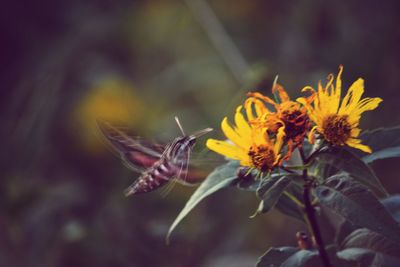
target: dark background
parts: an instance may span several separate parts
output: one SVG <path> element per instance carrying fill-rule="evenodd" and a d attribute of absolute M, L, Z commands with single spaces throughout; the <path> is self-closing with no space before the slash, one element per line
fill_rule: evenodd
<path fill-rule="evenodd" d="M 357 77 L 366 79 L 366 96 L 380 96 L 385 100 L 376 111 L 365 114 L 362 123 L 364 129 L 399 125 L 400 44 L 400 1 L 240 1 L 214 0 L 206 2 L 195 0 L 121 1 L 55 1 L 51 0 L 21 1 L 1 1 L 0 14 L 0 103 L 1 139 L 0 162 L 1 171 L 0 194 L 0 266 L 198 266 L 207 267 L 230 266 L 251 266 L 270 245 L 295 245 L 295 231 L 306 227 L 276 212 L 248 220 L 258 204 L 254 194 L 232 189 L 220 192 L 200 204 L 178 228 L 172 237 L 172 244 L 166 247 L 164 240 L 167 229 L 194 189 L 177 185 L 167 197 L 154 193 L 125 198 L 122 192 L 137 176 L 126 169 L 99 137 L 94 122 L 97 117 L 124 123 L 137 134 L 152 139 L 171 140 L 180 133 L 172 118 L 177 114 L 188 132 L 210 126 L 218 129 L 222 117 L 233 115 L 234 107 L 245 99 L 245 92 L 256 89 L 268 93 L 275 74 L 294 98 L 305 85 L 315 85 L 330 73 L 336 73 L 340 63 L 344 65 L 344 88 L 348 87 Z M 400 185 L 395 167 L 399 160 L 377 161 L 373 167 L 390 193 L 400 192 Z M 199 152 L 205 147 L 203 138 L 198 145 Z"/>

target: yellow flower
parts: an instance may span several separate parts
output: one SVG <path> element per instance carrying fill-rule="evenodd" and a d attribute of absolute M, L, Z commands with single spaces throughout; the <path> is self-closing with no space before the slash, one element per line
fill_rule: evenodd
<path fill-rule="evenodd" d="M 96 119 L 102 119 L 113 123 L 124 124 L 131 127 L 137 127 L 140 125 L 144 108 L 144 103 L 135 92 L 138 92 L 134 85 L 124 80 L 117 77 L 104 77 L 94 82 L 93 87 L 88 88 L 87 92 L 84 97 L 80 98 L 74 107 L 71 114 L 71 123 L 80 129 L 75 135 L 81 142 L 81 147 L 93 153 L 110 152 L 105 147 L 100 138 L 96 138 L 95 133 L 97 132 Z"/>
<path fill-rule="evenodd" d="M 341 75 L 344 67 L 339 66 L 339 72 L 336 79 L 336 86 L 333 85 L 334 76 L 331 73 L 328 77 L 328 82 L 324 88 L 319 82 L 318 86 L 318 92 L 309 86 L 305 87 L 302 91 L 311 91 L 311 95 L 307 98 L 299 98 L 298 101 L 302 103 L 308 109 L 310 118 L 315 124 L 309 134 L 310 143 L 313 143 L 315 136 L 315 131 L 323 136 L 325 140 L 334 145 L 342 146 L 345 145 L 356 148 L 368 153 L 372 152 L 369 146 L 363 145 L 358 137 L 361 131 L 359 124 L 361 118 L 361 114 L 366 111 L 373 110 L 377 107 L 382 100 L 381 98 L 360 98 L 364 92 L 364 80 L 360 78 L 351 85 L 347 93 L 341 102 Z M 313 100 L 313 105 L 309 104 Z"/>
<path fill-rule="evenodd" d="M 289 96 L 281 85 L 275 84 L 272 89 L 273 94 L 277 93 L 280 98 L 278 103 L 258 92 L 252 92 L 248 93 L 249 98 L 245 102 L 246 111 L 251 124 L 253 125 L 267 128 L 270 134 L 275 135 L 280 128 L 284 126 L 285 136 L 285 140 L 288 144 L 288 150 L 285 159 L 290 158 L 291 154 L 296 147 L 301 146 L 305 136 L 310 127 L 310 120 L 308 116 L 305 107 L 296 102 L 290 100 Z M 267 108 L 265 104 L 269 104 L 273 106 L 276 111 L 272 111 Z"/>
<path fill-rule="evenodd" d="M 241 165 L 260 170 L 262 172 L 267 172 L 277 165 L 281 164 L 281 158 L 280 151 L 283 143 L 284 133 L 283 127 L 279 129 L 275 139 L 270 139 L 265 128 L 259 127 L 252 127 L 242 113 L 242 106 L 239 106 L 236 111 L 235 118 L 235 127 L 230 126 L 226 117 L 223 120 L 221 124 L 222 131 L 229 140 L 223 141 L 212 139 L 208 139 L 206 144 L 208 148 L 215 152 L 235 160 L 239 160 Z"/>

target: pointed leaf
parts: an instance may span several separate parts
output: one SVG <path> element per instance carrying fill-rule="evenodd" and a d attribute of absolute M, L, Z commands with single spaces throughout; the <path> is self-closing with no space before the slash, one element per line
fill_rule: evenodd
<path fill-rule="evenodd" d="M 308 267 L 323 267 L 321 260 L 320 260 L 318 251 L 314 250 L 300 250 L 291 256 L 285 261 L 282 263 L 281 267 L 299 267 L 303 266 Z"/>
<path fill-rule="evenodd" d="M 361 134 L 360 138 L 363 144 L 370 146 L 373 152 L 372 154 L 366 154 L 357 150 L 358 155 L 363 156 L 362 160 L 367 163 L 370 163 L 376 160 L 400 156 L 400 126 L 390 128 L 381 128 L 370 131 L 366 131 Z"/>
<path fill-rule="evenodd" d="M 400 195 L 396 195 L 383 199 L 380 200 L 380 201 L 397 222 L 400 223 Z M 342 220 L 344 221 L 339 225 L 335 238 L 335 243 L 339 245 L 340 244 L 353 232 L 357 229 L 362 228 L 346 220 Z"/>
<path fill-rule="evenodd" d="M 323 267 L 325 266 L 320 258 L 319 253 L 315 248 L 311 250 L 300 250 L 295 253 L 288 258 L 279 266 L 284 267 Z M 335 246 L 330 245 L 325 247 L 325 249 L 328 255 L 329 261 L 332 267 L 351 267 L 348 263 L 340 259 L 336 255 L 337 250 Z"/>
<path fill-rule="evenodd" d="M 302 176 L 300 175 L 280 171 L 269 175 L 268 178 L 260 179 L 256 179 L 258 173 L 257 169 L 250 172 L 249 173 L 248 168 L 238 168 L 238 175 L 242 178 L 236 180 L 234 184 L 237 187 L 242 190 L 251 191 L 256 191 L 258 196 L 264 191 L 274 184 L 277 180 L 283 176 L 286 176 L 295 179 Z"/>
<path fill-rule="evenodd" d="M 262 199 L 262 200 L 256 212 L 256 214 L 265 213 L 271 210 L 275 205 L 288 185 L 291 183 L 291 179 L 286 176 L 284 176 L 277 179 L 270 179 L 274 181 L 272 185 L 268 182 L 268 189 L 265 190 L 265 187 L 261 187 L 257 192 L 262 194 L 258 196 Z"/>
<path fill-rule="evenodd" d="M 300 207 L 287 195 L 283 193 L 274 207 L 282 213 L 298 220 L 305 223 L 303 213 Z M 290 194 L 296 198 L 301 201 L 302 197 L 302 194 L 301 189 L 294 183 L 290 183 L 286 189 L 286 192 Z"/>
<path fill-rule="evenodd" d="M 208 176 L 197 189 L 190 198 L 173 223 L 170 227 L 166 238 L 168 242 L 170 236 L 173 231 L 176 227 L 196 205 L 205 198 L 210 195 L 223 188 L 230 186 L 237 177 L 237 169 L 238 165 L 237 162 L 230 162 L 217 168 L 212 172 Z"/>
<path fill-rule="evenodd" d="M 337 253 L 337 256 L 342 259 L 349 261 L 356 261 L 358 265 L 356 266 L 384 267 L 400 267 L 400 261 L 396 258 L 378 253 L 371 252 L 370 250 L 361 248 L 350 248 L 341 251 Z"/>
<path fill-rule="evenodd" d="M 295 247 L 281 247 L 277 248 L 270 248 L 266 253 L 261 256 L 256 264 L 256 267 L 278 267 L 287 259 L 298 251 L 299 251 L 299 249 Z"/>
<path fill-rule="evenodd" d="M 397 147 L 391 147 L 376 151 L 369 155 L 362 157 L 362 160 L 367 163 L 370 163 L 376 160 L 381 159 L 389 158 L 400 157 L 400 146 L 395 146 Z"/>
<path fill-rule="evenodd" d="M 350 260 L 355 260 L 365 265 L 372 266 L 399 266 L 400 262 L 400 249 L 399 245 L 391 241 L 379 234 L 364 228 L 356 230 L 347 237 L 343 242 L 342 247 L 342 251 L 338 252 L 338 257 Z"/>
<path fill-rule="evenodd" d="M 330 177 L 324 184 L 317 187 L 316 190 L 316 195 L 322 205 L 326 206 L 349 221 L 356 225 L 367 228 L 395 241 L 400 242 L 400 229 L 398 224 L 391 215 L 373 194 L 366 187 L 354 180 L 349 175 L 343 174 Z"/>
<path fill-rule="evenodd" d="M 381 201 L 381 202 L 392 215 L 397 222 L 400 223 L 400 195 L 394 195 L 392 196 L 391 196 L 382 200 Z"/>
<path fill-rule="evenodd" d="M 400 259 L 400 246 L 396 243 L 377 233 L 365 228 L 361 228 L 354 231 L 342 242 L 341 247 L 342 249 L 353 248 L 361 248 L 370 250 L 372 252 L 385 254 L 389 256 L 396 257 Z"/>
<path fill-rule="evenodd" d="M 251 191 L 256 191 L 260 187 L 260 183 L 261 183 L 260 179 L 256 179 L 257 175 L 257 171 L 255 170 L 251 170 L 250 171 L 248 167 L 238 167 L 238 171 L 237 171 L 239 179 L 236 180 L 234 184 L 236 187 L 242 190 Z"/>
<path fill-rule="evenodd" d="M 352 175 L 353 178 L 362 183 L 366 185 L 372 189 L 376 189 L 388 196 L 387 190 L 386 191 L 373 171 L 368 165 L 352 153 L 344 149 L 336 147 L 332 147 L 321 152 L 317 154 L 317 158 L 319 162 L 323 162 L 328 165 L 332 167 L 331 170 L 336 172 L 327 173 L 328 177 L 338 172 L 346 172 Z"/>
<path fill-rule="evenodd" d="M 262 181 L 259 187 L 256 192 L 257 197 L 261 199 L 262 199 L 262 195 L 270 189 L 282 176 L 278 175 L 271 175 Z"/>
<path fill-rule="evenodd" d="M 347 220 L 343 219 L 343 220 L 338 227 L 337 232 L 336 230 L 335 238 L 334 240 L 336 245 L 338 246 L 343 243 L 343 242 L 347 237 L 350 234 L 357 229 L 361 228 L 360 227 L 356 225 L 355 225 Z"/>
<path fill-rule="evenodd" d="M 302 175 L 298 174 L 286 173 L 272 173 L 268 178 L 264 179 L 259 187 L 256 192 L 257 196 L 261 199 L 264 199 L 263 195 L 268 191 L 283 177 L 289 178 L 288 182 L 293 181 L 302 180 Z"/>

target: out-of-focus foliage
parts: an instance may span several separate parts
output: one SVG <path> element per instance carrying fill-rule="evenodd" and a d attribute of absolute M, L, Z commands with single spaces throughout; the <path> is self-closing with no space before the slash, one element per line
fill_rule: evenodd
<path fill-rule="evenodd" d="M 73 115 L 73 123 L 79 125 L 82 144 L 84 146 L 95 148 L 104 148 L 104 145 L 99 137 L 93 134 L 96 132 L 95 121 L 101 119 L 116 123 L 124 124 L 128 127 L 134 128 L 139 122 L 144 111 L 143 104 L 139 98 L 135 94 L 134 87 L 122 81 L 115 79 L 109 79 L 100 81 L 99 85 L 88 90 L 87 96 L 83 97 L 80 104 L 77 105 Z M 150 116 L 151 110 L 146 113 Z"/>
<path fill-rule="evenodd" d="M 378 112 L 369 115 L 370 121 L 363 121 L 365 128 L 399 125 L 400 119 L 392 114 L 398 110 L 399 59 L 399 1 L 339 1 L 334 4 L 320 1 L 239 1 L 215 0 L 207 1 L 246 61 L 249 78 L 239 81 L 217 47 L 210 39 L 207 27 L 195 15 L 199 10 L 181 0 L 125 1 L 49 1 L 17 1 L 5 0 L 0 11 L 1 46 L 0 89 L 1 150 L 0 155 L 1 181 L 0 186 L 0 266 L 7 266 L 235 266 L 252 266 L 255 258 L 270 245 L 295 244 L 295 237 L 281 234 L 281 229 L 301 230 L 304 226 L 275 212 L 248 220 L 249 212 L 259 205 L 254 195 L 224 190 L 202 202 L 175 232 L 170 245 L 166 246 L 164 240 L 169 226 L 194 189 L 178 186 L 164 199 L 157 192 L 126 199 L 121 192 L 138 176 L 123 167 L 120 161 L 100 143 L 98 134 L 93 127 L 96 116 L 119 120 L 131 127 L 132 133 L 151 139 L 172 140 L 179 132 L 172 118 L 178 115 L 188 132 L 210 126 L 215 128 L 226 111 L 241 101 L 244 92 L 256 88 L 261 91 L 269 91 L 275 75 L 279 74 L 289 91 L 294 92 L 305 84 L 320 79 L 322 73 L 332 72 L 340 63 L 346 66 L 348 80 L 354 80 L 356 74 L 365 77 L 367 95 L 383 97 L 384 101 Z M 374 161 L 375 169 L 390 192 L 397 192 L 400 187 L 394 167 L 398 160 Z M 205 144 L 200 140 L 196 150 L 201 154 Z M 213 163 L 204 162 L 208 167 Z"/>

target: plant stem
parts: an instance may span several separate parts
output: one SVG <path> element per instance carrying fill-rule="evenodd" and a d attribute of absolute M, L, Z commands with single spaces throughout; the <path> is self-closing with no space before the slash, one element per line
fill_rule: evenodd
<path fill-rule="evenodd" d="M 321 234 L 316 217 L 314 206 L 311 202 L 310 197 L 312 185 L 312 180 L 309 179 L 308 174 L 308 170 L 304 168 L 303 172 L 304 186 L 303 196 L 304 206 L 304 210 L 307 216 L 310 227 L 319 252 L 320 257 L 325 267 L 330 267 L 332 266 L 329 259 L 327 252 L 326 252 L 324 243 Z M 306 165 L 308 160 L 305 155 L 303 149 L 299 149 L 302 160 L 304 165 Z"/>
<path fill-rule="evenodd" d="M 241 86 L 247 86 L 248 82 L 245 75 L 254 75 L 250 66 L 236 45 L 211 7 L 205 0 L 186 0 L 187 5 L 191 10 L 202 27 L 203 27 L 211 42 L 219 53 L 232 73 L 234 77 Z"/>

